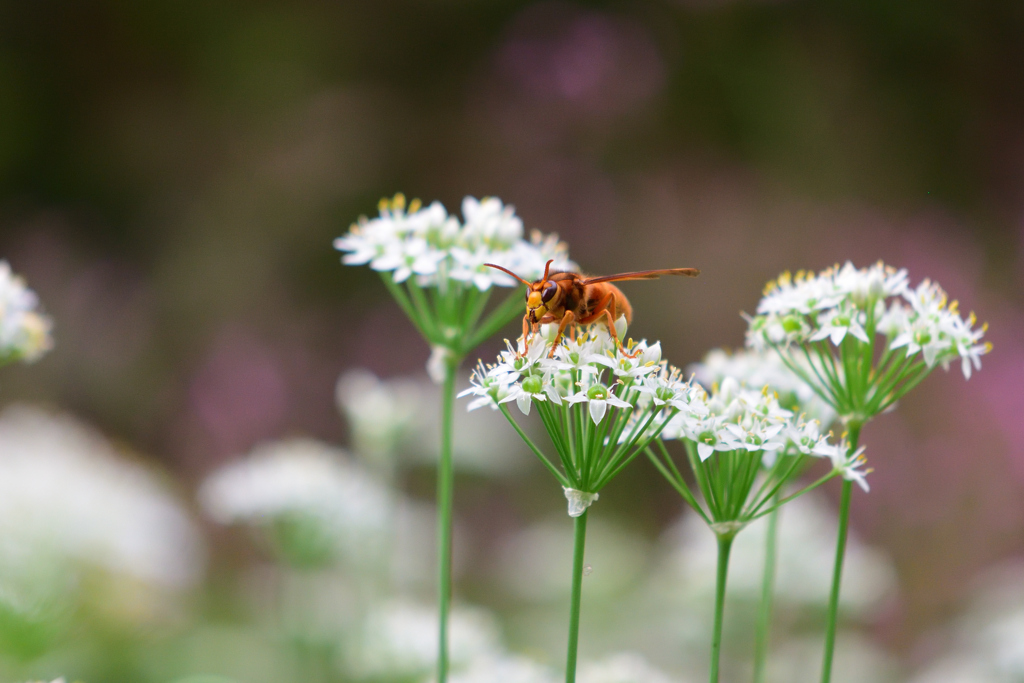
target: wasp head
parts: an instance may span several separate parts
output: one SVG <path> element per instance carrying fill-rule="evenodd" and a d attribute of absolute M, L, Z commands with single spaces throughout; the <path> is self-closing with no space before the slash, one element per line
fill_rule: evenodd
<path fill-rule="evenodd" d="M 503 266 L 489 263 L 483 265 L 505 272 L 523 283 L 527 285 L 526 299 L 527 309 L 527 317 L 531 323 L 537 323 L 545 315 L 559 306 L 563 296 L 560 288 L 557 283 L 548 279 L 553 260 L 549 260 L 546 264 L 544 273 L 542 278 L 533 282 L 528 282 Z"/>
<path fill-rule="evenodd" d="M 561 297 L 561 291 L 557 283 L 544 279 L 530 284 L 527 294 L 527 314 L 531 323 L 536 323 L 550 311 L 558 307 Z"/>

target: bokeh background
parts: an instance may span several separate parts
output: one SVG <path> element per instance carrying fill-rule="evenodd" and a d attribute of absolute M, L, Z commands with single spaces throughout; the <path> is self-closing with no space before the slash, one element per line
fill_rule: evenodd
<path fill-rule="evenodd" d="M 963 641 L 959 633 L 992 586 L 1024 581 L 1012 563 L 1024 550 L 1024 5 L 1010 1 L 840 2 L 695 0 L 580 3 L 446 0 L 317 1 L 0 2 L 0 252 L 37 292 L 55 323 L 56 349 L 37 365 L 6 368 L 0 378 L 0 405 L 30 404 L 70 415 L 100 432 L 121 455 L 154 470 L 201 528 L 204 564 L 173 619 L 131 637 L 93 620 L 37 651 L 5 655 L 6 671 L 87 676 L 92 681 L 159 681 L 190 673 L 180 643 L 206 627 L 257 620 L 238 593 L 275 592 L 250 577 L 271 562 L 264 546 L 208 520 L 196 502 L 196 488 L 210 473 L 266 441 L 299 435 L 353 448 L 353 426 L 338 412 L 334 385 L 344 372 L 363 367 L 383 378 L 421 377 L 428 352 L 370 269 L 342 267 L 330 242 L 397 190 L 457 210 L 463 195 L 495 195 L 514 205 L 527 227 L 560 234 L 588 273 L 689 265 L 702 268 L 699 280 L 627 284 L 636 315 L 633 335 L 662 340 L 667 359 L 684 366 L 715 346 L 738 347 L 764 282 L 784 270 L 883 260 L 909 269 L 912 283 L 931 276 L 989 325 L 995 349 L 972 380 L 940 371 L 862 434 L 874 468 L 871 493 L 854 501 L 854 532 L 893 568 L 892 590 L 857 626 L 860 640 L 898 681 L 921 675 Z M 503 570 L 516 547 L 543 547 L 545 523 L 564 521 L 562 493 L 513 440 L 500 452 L 515 465 L 461 469 L 457 486 L 463 597 L 495 611 L 512 647 L 546 656 L 529 638 L 531 617 Z M 602 493 L 600 511 L 643 567 L 681 522 L 682 503 L 647 464 L 637 463 Z M 405 497 L 429 507 L 434 479 L 428 457 L 408 457 L 388 476 Z M 210 672 L 244 678 L 231 664 L 213 661 Z M 685 677 L 685 663 L 666 657 L 660 666 Z M 82 629 L 103 646 L 83 654 Z M 831 508 L 839 487 L 828 486 L 819 504 Z M 488 359 L 500 348 L 496 340 L 479 352 Z"/>

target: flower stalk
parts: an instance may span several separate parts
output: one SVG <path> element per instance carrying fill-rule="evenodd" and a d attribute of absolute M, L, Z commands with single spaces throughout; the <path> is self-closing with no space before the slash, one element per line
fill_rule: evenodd
<path fill-rule="evenodd" d="M 736 531 L 717 534 L 717 563 L 714 622 L 711 648 L 710 683 L 718 683 L 721 654 L 721 645 L 728 566 L 731 548 Z"/>
<path fill-rule="evenodd" d="M 764 683 L 766 674 L 766 665 L 770 642 L 770 634 L 774 603 L 774 589 L 777 566 L 777 545 L 780 510 L 776 507 L 768 515 L 762 583 L 762 592 L 756 627 L 753 672 L 753 683 Z M 776 506 L 781 498 L 781 491 L 775 497 Z"/>
<path fill-rule="evenodd" d="M 455 384 L 459 361 L 451 356 L 444 366 L 445 377 L 442 392 L 442 439 L 437 478 L 437 497 L 438 515 L 437 519 L 438 559 L 439 630 L 437 668 L 437 681 L 446 681 L 448 672 L 448 623 L 451 601 L 452 527 L 454 480 L 452 457 Z"/>
<path fill-rule="evenodd" d="M 584 562 L 587 510 L 584 509 L 582 513 L 574 519 L 574 545 L 571 594 L 570 603 L 570 613 L 566 667 L 566 683 L 575 683 L 578 645 L 582 582 Z"/>
<path fill-rule="evenodd" d="M 840 505 L 838 533 L 831 589 L 828 607 L 821 683 L 829 683 L 831 677 L 837 629 L 838 611 L 842 576 L 848 532 L 850 506 L 852 494 L 852 481 L 847 480 L 843 482 Z M 852 453 L 856 449 L 861 427 L 860 423 L 854 422 L 849 427 L 850 450 Z"/>

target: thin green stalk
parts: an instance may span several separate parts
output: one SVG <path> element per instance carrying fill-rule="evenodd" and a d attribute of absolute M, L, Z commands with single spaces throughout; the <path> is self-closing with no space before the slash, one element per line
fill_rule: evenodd
<path fill-rule="evenodd" d="M 834 470 L 820 478 L 810 485 L 782 499 L 778 504 L 774 504 L 765 510 L 759 510 L 759 506 L 749 513 L 748 521 L 753 521 L 771 513 L 786 503 L 799 497 L 811 491 L 835 477 L 838 473 Z"/>
<path fill-rule="evenodd" d="M 644 450 L 649 459 L 652 463 L 663 475 L 673 488 L 677 490 L 684 499 L 701 517 L 709 526 L 713 523 L 698 503 L 682 477 L 671 474 L 655 453 L 654 453 L 648 445 Z M 671 465 L 671 459 L 667 458 Z"/>
<path fill-rule="evenodd" d="M 507 420 L 531 450 L 541 461 L 563 486 L 576 488 L 577 484 L 569 479 L 555 468 L 551 462 L 520 427 L 511 415 L 506 405 L 502 403 L 499 407 Z M 571 478 L 571 471 L 567 470 L 567 475 Z"/>
<path fill-rule="evenodd" d="M 413 306 L 405 292 L 399 284 L 394 282 L 393 278 L 391 273 L 381 273 L 381 277 L 389 291 L 400 307 L 417 329 L 423 338 L 430 341 L 431 337 L 428 329 L 425 324 L 421 319 L 417 309 Z"/>
<path fill-rule="evenodd" d="M 776 508 L 770 513 L 766 538 L 762 585 L 762 594 L 757 623 L 755 641 L 753 683 L 764 683 L 767 658 L 769 646 L 774 597 L 774 589 L 777 560 L 777 555 L 776 551 L 780 510 Z M 781 491 L 775 494 L 776 502 L 781 496 Z"/>
<path fill-rule="evenodd" d="M 734 538 L 733 534 L 724 534 L 717 537 L 718 547 L 714 624 L 711 650 L 710 683 L 718 683 L 719 678 L 720 654 L 726 584 L 728 572 L 728 565 L 731 546 Z"/>
<path fill-rule="evenodd" d="M 448 666 L 448 620 L 451 598 L 452 515 L 453 509 L 453 476 L 452 455 L 455 384 L 459 360 L 449 359 L 445 367 L 445 377 L 443 387 L 442 437 L 437 479 L 438 532 L 439 631 L 437 669 L 437 683 L 447 682 Z"/>
<path fill-rule="evenodd" d="M 671 416 L 668 416 L 662 423 L 646 440 L 641 443 L 609 472 L 600 479 L 598 483 L 598 488 L 602 488 L 646 448 L 653 441 L 658 438 L 665 427 Z"/>
<path fill-rule="evenodd" d="M 493 335 L 513 318 L 516 312 L 522 312 L 524 301 L 521 295 L 521 289 L 516 289 L 490 312 L 471 335 L 465 346 L 465 352 L 471 350 Z"/>
<path fill-rule="evenodd" d="M 575 683 L 578 646 L 581 595 L 586 528 L 588 512 L 586 510 L 580 515 L 574 519 L 574 546 L 572 586 L 566 669 L 566 683 Z"/>
<path fill-rule="evenodd" d="M 852 491 L 852 481 L 844 479 L 841 494 L 839 527 L 832 585 L 829 603 L 821 683 L 827 683 L 831 682 L 831 676 L 836 636 L 839 597 L 848 528 L 850 503 Z M 849 425 L 849 435 L 850 453 L 854 452 L 857 447 L 861 425 L 858 421 Z"/>
<path fill-rule="evenodd" d="M 442 343 L 446 341 L 444 331 L 437 326 L 436 321 L 438 317 L 432 310 L 427 297 L 423 289 L 416 281 L 415 276 L 411 276 L 406 282 L 409 297 L 419 314 L 420 318 L 423 322 L 424 328 L 428 330 L 427 339 L 434 343 Z"/>

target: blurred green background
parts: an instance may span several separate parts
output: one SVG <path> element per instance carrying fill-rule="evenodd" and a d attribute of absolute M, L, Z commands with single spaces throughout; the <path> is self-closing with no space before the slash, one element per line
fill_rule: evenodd
<path fill-rule="evenodd" d="M 883 260 L 909 269 L 912 283 L 930 276 L 990 324 L 995 350 L 969 384 L 957 373 L 938 373 L 862 435 L 873 466 L 872 491 L 854 504 L 854 530 L 893 561 L 899 591 L 862 629 L 908 675 L 927 666 L 950 642 L 948 631 L 992 568 L 1024 552 L 1024 5 L 1014 1 L 840 2 L 693 0 L 574 3 L 425 0 L 363 2 L 75 1 L 0 2 L 0 252 L 39 294 L 55 324 L 56 349 L 38 365 L 9 368 L 0 377 L 0 404 L 33 403 L 73 413 L 141 461 L 156 464 L 190 507 L 203 477 L 262 441 L 300 434 L 347 445 L 352 438 L 334 403 L 335 382 L 344 371 L 362 366 L 385 378 L 421 373 L 429 353 L 369 268 L 342 268 L 330 242 L 396 190 L 456 210 L 463 195 L 495 195 L 514 205 L 527 227 L 560 234 L 588 273 L 694 265 L 704 271 L 697 280 L 624 285 L 636 313 L 632 334 L 662 341 L 667 359 L 683 367 L 713 347 L 742 345 L 742 310 L 754 310 L 764 282 L 784 270 Z M 488 597 L 497 539 L 562 510 L 565 502 L 540 467 L 527 463 L 512 476 L 460 475 L 456 500 L 470 558 L 461 588 L 468 599 L 506 609 Z M 602 513 L 650 543 L 681 513 L 681 501 L 645 463 L 636 464 L 602 494 Z M 232 578 L 265 554 L 245 537 L 207 524 L 207 579 L 178 632 L 227 612 Z M 93 681 L 142 680 L 148 640 L 117 666 L 82 669 Z M 405 467 L 397 485 L 414 498 L 431 500 L 432 469 L 422 462 Z M 496 339 L 479 353 L 489 359 L 500 348 Z"/>

